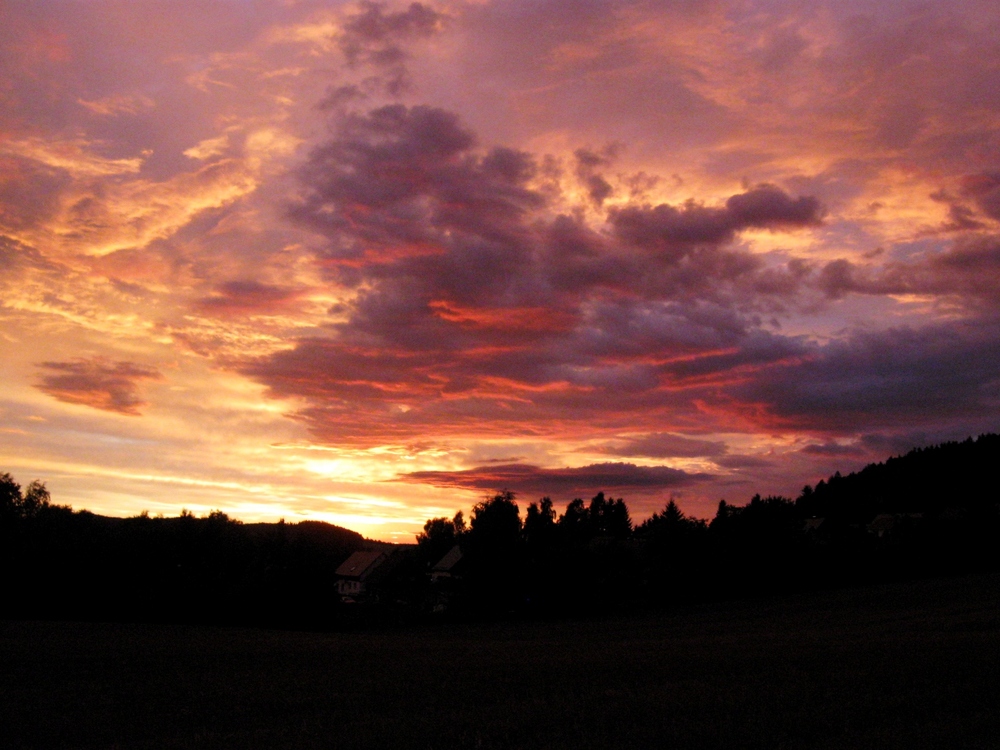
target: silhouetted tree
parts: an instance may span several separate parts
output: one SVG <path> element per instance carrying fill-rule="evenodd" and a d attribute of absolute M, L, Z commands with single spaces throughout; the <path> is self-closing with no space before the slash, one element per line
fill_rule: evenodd
<path fill-rule="evenodd" d="M 50 494 L 44 483 L 34 479 L 25 489 L 21 505 L 23 516 L 30 518 L 36 517 L 42 510 L 50 506 Z"/>
<path fill-rule="evenodd" d="M 468 531 L 463 538 L 462 548 L 468 559 L 468 576 L 473 605 L 481 609 L 502 610 L 515 605 L 521 595 L 520 586 L 522 573 L 518 554 L 522 529 L 520 515 L 514 492 L 503 490 L 475 505 L 472 511 Z"/>
<path fill-rule="evenodd" d="M 604 492 L 599 492 L 591 500 L 588 510 L 592 535 L 607 536 L 619 539 L 624 539 L 628 537 L 633 529 L 627 506 L 622 498 L 616 500 L 605 497 Z"/>
<path fill-rule="evenodd" d="M 706 523 L 702 520 L 687 517 L 672 498 L 661 511 L 655 513 L 635 529 L 635 535 L 643 545 L 643 558 L 647 567 L 647 574 L 650 586 L 655 593 L 669 601 L 690 597 L 705 590 L 712 561 L 708 558 L 709 548 Z"/>
<path fill-rule="evenodd" d="M 466 531 L 463 513 L 459 510 L 453 518 L 442 517 L 429 519 L 423 527 L 423 532 L 416 537 L 419 551 L 425 563 L 432 564 L 437 561 L 459 542 L 462 534 Z"/>
<path fill-rule="evenodd" d="M 504 490 L 474 506 L 467 536 L 467 542 L 470 552 L 480 556 L 489 554 L 508 556 L 515 551 L 521 532 L 521 522 L 518 505 L 515 501 L 515 492 Z"/>
<path fill-rule="evenodd" d="M 662 511 L 655 513 L 636 528 L 636 534 L 642 536 L 670 537 L 677 536 L 684 533 L 694 526 L 704 526 L 703 522 L 687 518 L 672 498 Z"/>
<path fill-rule="evenodd" d="M 527 508 L 523 529 L 523 537 L 529 548 L 536 549 L 552 545 L 556 528 L 556 513 L 550 498 L 546 496 L 537 503 L 532 502 Z"/>
<path fill-rule="evenodd" d="M 597 493 L 588 504 L 575 498 L 558 519 L 549 497 L 529 505 L 523 526 L 513 491 L 501 491 L 475 505 L 468 529 L 462 515 L 428 520 L 417 540 L 422 557 L 407 558 L 391 601 L 420 601 L 419 588 L 428 586 L 425 564 L 460 543 L 468 566 L 457 580 L 457 598 L 491 612 L 523 608 L 561 612 L 616 606 L 643 591 L 655 601 L 670 602 L 684 597 L 737 595 L 1000 567 L 995 544 L 1000 535 L 1000 501 L 992 489 L 1000 456 L 1000 434 L 983 437 L 921 449 L 804 487 L 798 500 L 756 494 L 742 507 L 721 501 L 711 524 L 687 516 L 673 500 L 633 530 L 626 502 Z M 110 518 L 53 504 L 44 484 L 36 480 L 24 488 L 9 474 L 0 472 L 0 567 L 4 584 L 0 616 L 148 619 L 314 625 L 331 622 L 334 598 L 314 596 L 329 585 L 337 566 L 366 541 L 358 534 L 319 522 L 243 524 L 217 510 L 200 519 L 186 509 L 177 518 Z"/>
<path fill-rule="evenodd" d="M 0 523 L 9 523 L 20 517 L 22 500 L 20 484 L 16 482 L 10 473 L 0 473 Z"/>

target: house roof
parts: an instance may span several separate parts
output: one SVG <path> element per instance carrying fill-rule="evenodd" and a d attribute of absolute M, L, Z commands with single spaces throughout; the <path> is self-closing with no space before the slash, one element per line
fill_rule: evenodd
<path fill-rule="evenodd" d="M 366 577 L 388 556 L 386 551 L 377 549 L 357 551 L 351 554 L 335 571 L 335 575 L 346 578 L 353 578 L 362 579 Z"/>
<path fill-rule="evenodd" d="M 458 545 L 454 545 L 436 564 L 432 565 L 432 571 L 439 572 L 448 572 L 452 570 L 463 557 L 461 550 Z"/>

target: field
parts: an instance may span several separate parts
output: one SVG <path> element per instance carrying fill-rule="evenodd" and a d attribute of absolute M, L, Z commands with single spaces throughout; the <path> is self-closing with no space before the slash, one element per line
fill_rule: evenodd
<path fill-rule="evenodd" d="M 1000 575 L 915 582 L 767 600 L 690 607 L 672 613 L 575 622 L 442 625 L 407 631 L 327 634 L 174 626 L 38 622 L 0 622 L 0 746 L 15 748 L 626 748 L 659 747 L 778 748 L 1000 748 Z"/>

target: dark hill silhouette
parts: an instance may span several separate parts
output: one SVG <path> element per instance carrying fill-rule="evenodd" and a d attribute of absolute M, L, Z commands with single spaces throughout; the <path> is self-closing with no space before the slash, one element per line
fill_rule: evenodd
<path fill-rule="evenodd" d="M 938 516 L 945 514 L 966 514 L 972 517 L 981 517 L 995 514 L 1000 497 L 997 493 L 996 474 L 1000 459 L 1000 434 L 985 434 L 978 438 L 915 449 L 902 456 L 894 457 L 882 463 L 870 464 L 860 471 L 843 476 L 837 473 L 812 488 L 807 486 L 795 503 L 801 514 L 808 517 L 824 517 L 852 523 L 866 523 L 879 513 L 916 513 Z"/>
<path fill-rule="evenodd" d="M 582 499 L 572 500 L 558 517 L 548 497 L 530 505 L 522 524 L 513 493 L 502 491 L 473 509 L 472 529 L 504 510 L 506 546 L 489 554 L 472 530 L 459 530 L 448 518 L 430 519 L 422 536 L 423 546 L 444 549 L 456 541 L 469 555 L 463 593 L 449 581 L 450 601 L 482 612 L 494 608 L 569 611 L 600 609 L 638 602 L 659 604 L 695 599 L 752 595 L 997 568 L 995 541 L 1000 533 L 1000 498 L 994 489 L 994 467 L 1000 464 L 1000 434 L 919 449 L 845 476 L 838 473 L 804 490 L 797 499 L 756 495 L 743 506 L 722 501 L 711 523 L 687 517 L 673 501 L 633 529 L 624 500 L 609 500 L 599 491 L 588 506 Z"/>
<path fill-rule="evenodd" d="M 0 616 L 307 625 L 323 624 L 335 616 L 340 603 L 332 590 L 333 570 L 354 551 L 369 543 L 356 532 L 318 521 L 243 524 L 217 511 L 201 519 L 188 512 L 172 518 L 141 516 L 126 518 L 107 517 L 50 503 L 47 493 L 32 502 L 9 475 L 0 473 L 0 559 L 5 581 L 5 594 L 0 600 Z"/>

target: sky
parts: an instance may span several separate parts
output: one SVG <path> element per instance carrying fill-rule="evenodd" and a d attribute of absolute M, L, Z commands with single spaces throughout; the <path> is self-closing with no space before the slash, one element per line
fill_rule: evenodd
<path fill-rule="evenodd" d="M 0 471 L 46 482 L 56 502 L 111 515 L 222 511 L 246 521 L 323 519 L 384 540 L 411 541 L 426 519 L 465 510 L 499 489 L 514 489 L 522 505 L 548 494 L 558 505 L 602 491 L 626 499 L 637 522 L 674 499 L 690 515 L 710 518 L 720 499 L 743 504 L 753 493 L 795 495 L 806 483 L 920 446 L 1000 429 L 1000 6 L 993 1 L 909 2 L 734 0 L 617 1 L 477 0 L 382 4 L 271 0 L 0 0 Z"/>

